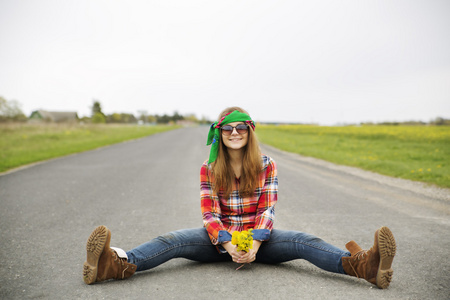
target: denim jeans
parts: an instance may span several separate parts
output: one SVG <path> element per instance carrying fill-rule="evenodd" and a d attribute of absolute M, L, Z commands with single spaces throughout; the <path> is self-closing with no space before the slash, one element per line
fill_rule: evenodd
<path fill-rule="evenodd" d="M 200 262 L 212 262 L 231 261 L 231 256 L 227 253 L 220 253 L 217 249 L 211 242 L 205 228 L 195 228 L 175 231 L 160 236 L 127 252 L 129 262 L 137 265 L 137 271 L 147 270 L 155 267 L 174 258 L 183 258 Z M 342 257 L 350 256 L 350 253 L 329 244 L 317 237 L 303 232 L 281 230 L 273 229 L 269 240 L 262 243 L 256 256 L 255 262 L 274 264 L 280 263 L 297 259 L 304 259 L 324 270 L 332 272 L 345 274 L 342 265 Z"/>

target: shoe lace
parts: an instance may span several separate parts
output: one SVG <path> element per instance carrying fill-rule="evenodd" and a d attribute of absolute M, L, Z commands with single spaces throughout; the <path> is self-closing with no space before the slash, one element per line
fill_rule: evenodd
<path fill-rule="evenodd" d="M 352 258 L 349 262 L 349 264 L 351 267 L 357 278 L 361 278 L 360 277 L 358 273 L 352 263 L 352 262 L 356 263 L 362 260 L 364 260 L 371 250 L 371 249 L 369 250 L 361 250 L 355 254 L 350 258 Z"/>
<path fill-rule="evenodd" d="M 125 264 L 125 258 L 120 258 L 117 254 L 113 249 L 110 249 L 112 253 L 112 257 L 114 258 L 114 262 L 117 262 L 118 265 L 122 267 L 123 271 L 122 269 L 122 279 L 126 278 L 125 277 L 125 271 L 129 268 L 128 264 Z M 123 268 L 124 267 L 125 265 L 125 268 Z"/>
<path fill-rule="evenodd" d="M 364 259 L 365 258 L 368 251 L 364 250 L 362 250 L 358 252 L 354 255 L 354 259 L 359 261 Z"/>

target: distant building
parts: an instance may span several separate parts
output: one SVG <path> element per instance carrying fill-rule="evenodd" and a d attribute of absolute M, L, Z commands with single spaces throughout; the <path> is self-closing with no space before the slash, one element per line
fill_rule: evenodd
<path fill-rule="evenodd" d="M 78 122 L 78 116 L 76 112 L 53 112 L 42 110 L 35 110 L 37 111 L 33 111 L 29 118 L 29 121 L 34 122 L 53 122 L 57 123 L 64 122 L 72 123 L 74 122 Z"/>

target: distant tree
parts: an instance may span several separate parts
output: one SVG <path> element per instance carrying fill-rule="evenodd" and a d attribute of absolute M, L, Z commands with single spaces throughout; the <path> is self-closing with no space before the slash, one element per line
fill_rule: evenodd
<path fill-rule="evenodd" d="M 102 111 L 100 102 L 94 99 L 93 105 L 92 108 L 92 123 L 106 123 L 106 117 L 104 113 Z"/>
<path fill-rule="evenodd" d="M 108 122 L 113 123 L 120 123 L 122 122 L 121 115 L 118 113 L 113 113 L 112 115 L 108 115 L 107 120 Z"/>
<path fill-rule="evenodd" d="M 151 124 L 157 123 L 157 119 L 156 116 L 150 115 L 148 115 L 146 119 L 146 121 L 149 123 L 153 123 Z"/>
<path fill-rule="evenodd" d="M 4 114 L 3 113 L 3 112 L 5 108 L 7 105 L 7 100 L 0 96 L 0 113 Z"/>
<path fill-rule="evenodd" d="M 170 117 L 166 114 L 165 114 L 162 116 L 156 115 L 156 117 L 157 123 L 164 124 L 166 124 L 170 122 Z"/>
<path fill-rule="evenodd" d="M 184 120 L 184 117 L 181 115 L 176 111 L 175 110 L 173 117 L 170 119 L 175 122 L 179 120 Z"/>
<path fill-rule="evenodd" d="M 136 117 L 132 114 L 124 113 L 121 114 L 122 123 L 136 123 L 137 121 Z"/>
<path fill-rule="evenodd" d="M 133 114 L 121 113 L 113 113 L 113 114 L 106 116 L 106 122 L 109 123 L 137 123 L 137 119 L 136 118 Z"/>
<path fill-rule="evenodd" d="M 449 119 L 445 119 L 441 117 L 437 117 L 435 120 L 430 122 L 430 124 L 440 126 L 446 126 L 450 125 L 450 121 Z"/>
<path fill-rule="evenodd" d="M 91 123 L 92 121 L 92 119 L 87 116 L 82 116 L 84 117 L 80 118 L 80 122 L 83 124 L 87 123 Z"/>
<path fill-rule="evenodd" d="M 104 115 L 102 111 L 100 102 L 96 100 L 94 100 L 92 108 L 92 116 L 93 116 L 98 113 L 102 114 Z"/>
<path fill-rule="evenodd" d="M 198 123 L 199 121 L 196 116 L 195 114 L 190 114 L 186 116 L 185 115 L 184 119 L 192 122 Z"/>
<path fill-rule="evenodd" d="M 104 114 L 98 112 L 96 113 L 92 116 L 92 123 L 100 124 L 102 123 L 106 123 L 106 118 Z"/>
<path fill-rule="evenodd" d="M 14 100 L 7 101 L 4 97 L 0 97 L 0 122 L 13 121 L 19 122 L 23 122 L 27 120 L 26 116 L 24 114 L 21 109 L 21 105 L 18 101 Z"/>
<path fill-rule="evenodd" d="M 180 114 L 176 111 L 171 115 L 166 114 L 162 115 L 154 114 L 156 115 L 147 115 L 147 111 L 137 111 L 140 115 L 138 119 L 137 120 L 134 116 L 130 115 L 131 119 L 127 119 L 129 123 L 134 123 L 140 120 L 144 121 L 146 123 L 158 124 L 162 124 L 177 123 L 177 121 L 183 120 L 187 120 L 193 122 L 200 123 L 204 122 L 209 124 L 212 123 L 204 118 L 202 119 L 204 120 L 199 121 L 195 115 L 196 114 L 189 114 L 185 116 L 184 116 Z"/>

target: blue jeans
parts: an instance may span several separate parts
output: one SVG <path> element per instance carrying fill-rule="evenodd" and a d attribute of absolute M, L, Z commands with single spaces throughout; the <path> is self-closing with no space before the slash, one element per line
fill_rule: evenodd
<path fill-rule="evenodd" d="M 231 256 L 227 253 L 220 253 L 217 249 L 211 242 L 205 228 L 196 228 L 192 229 L 185 229 L 172 232 L 162 235 L 127 252 L 128 258 L 128 262 L 137 265 L 137 271 L 147 270 L 155 267 L 174 258 L 183 258 L 200 262 L 211 262 L 232 261 Z M 350 253 L 329 244 L 317 237 L 303 232 L 281 230 L 273 229 L 269 240 L 262 243 L 256 256 L 255 262 L 271 264 L 275 264 L 298 259 L 304 259 L 324 270 L 332 272 L 345 274 L 342 265 L 342 257 L 350 256 Z"/>

